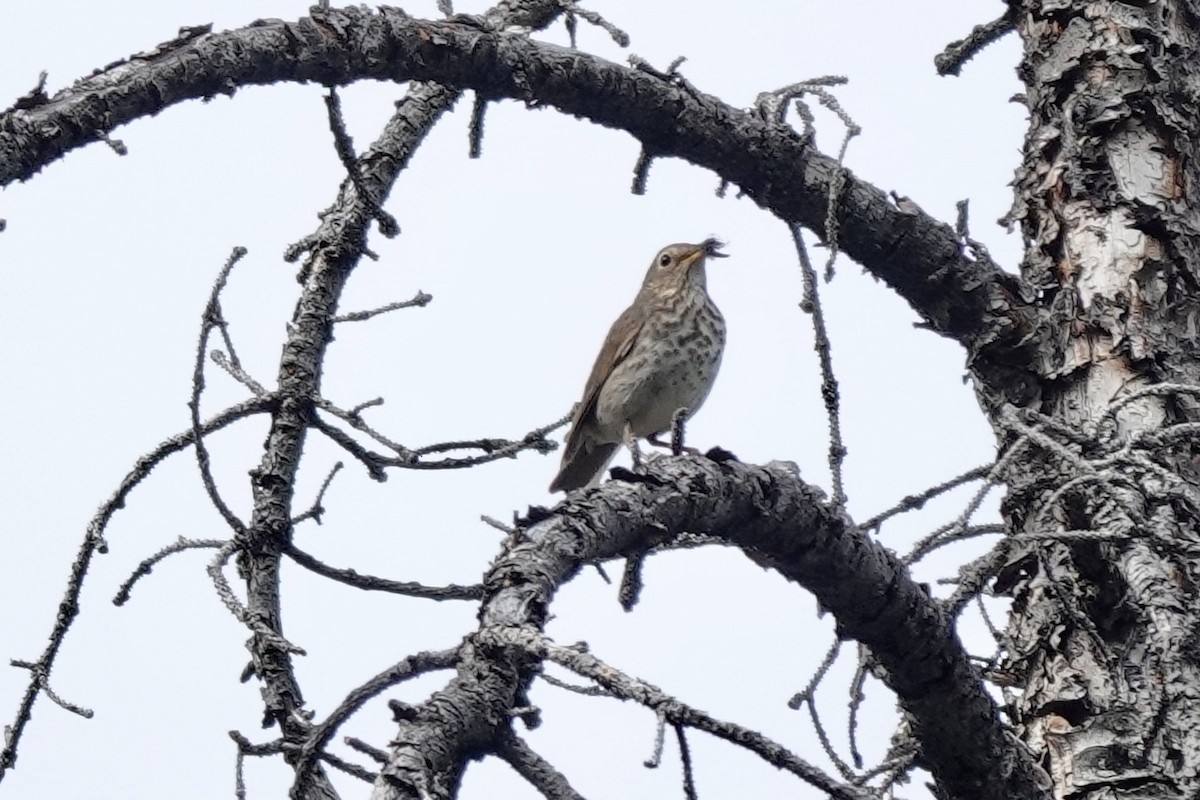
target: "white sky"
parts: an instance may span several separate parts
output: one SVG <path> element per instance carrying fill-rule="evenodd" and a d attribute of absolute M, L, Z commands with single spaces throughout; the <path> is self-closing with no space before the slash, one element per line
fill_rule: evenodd
<path fill-rule="evenodd" d="M 655 162 L 644 198 L 628 193 L 638 146 L 628 135 L 510 102 L 490 107 L 482 160 L 466 159 L 469 99 L 434 130 L 387 204 L 404 234 L 369 243 L 382 258 L 355 271 L 341 305 L 348 312 L 431 292 L 431 306 L 339 327 L 325 370 L 325 396 L 345 407 L 382 395 L 387 405 L 367 413 L 375 426 L 411 447 L 457 438 L 517 437 L 564 414 L 577 397 L 606 328 L 634 295 L 648 260 L 663 243 L 720 235 L 732 257 L 711 266 L 709 288 L 730 325 L 725 361 L 712 396 L 687 431 L 692 445 L 722 445 L 746 461 L 796 460 L 806 479 L 828 487 L 825 425 L 809 321 L 798 309 L 800 279 L 786 226 L 745 199 L 715 198 L 716 177 L 681 161 Z M 117 131 L 128 157 L 94 144 L 0 194 L 1 306 L 0 501 L 6 512 L 0 532 L 0 657 L 34 659 L 41 651 L 86 523 L 140 454 L 188 425 L 187 398 L 201 310 L 214 277 L 235 244 L 250 248 L 222 299 L 242 360 L 269 387 L 298 287 L 281 251 L 314 228 L 342 180 L 318 86 L 276 85 L 176 107 Z M 598 1 L 590 5 L 633 36 L 626 52 L 593 27 L 581 26 L 580 47 L 622 62 L 631 51 L 661 67 L 683 54 L 687 79 L 736 106 L 750 106 L 758 92 L 829 73 L 851 77 L 836 95 L 863 129 L 847 160 L 857 174 L 952 222 L 955 200 L 970 198 L 974 234 L 1012 269 L 1020 243 L 992 223 L 1007 210 L 1023 130 L 1012 37 L 986 51 L 957 79 L 937 79 L 931 60 L 947 43 L 1001 12 L 1000 2 L 850 0 L 753 3 Z M 61 696 L 97 711 L 86 721 L 40 700 L 3 793 L 8 798 L 232 797 L 235 729 L 264 742 L 257 684 L 238 684 L 247 634 L 219 603 L 203 570 L 210 552 L 184 553 L 159 566 L 121 610 L 108 601 L 138 561 L 178 537 L 223 537 L 219 516 L 206 504 L 190 451 L 158 469 L 109 528 L 110 554 L 97 559 L 52 683 Z M 784 705 L 805 683 L 831 641 L 831 619 L 817 620 L 811 596 L 729 550 L 660 556 L 647 564 L 644 600 L 633 615 L 620 611 L 615 591 L 588 570 L 558 596 L 548 633 L 564 644 L 586 639 L 597 656 L 717 716 L 753 726 L 823 765 L 808 719 Z M 833 284 L 822 287 L 843 399 L 850 511 L 858 520 L 992 457 L 992 438 L 970 391 L 958 346 L 911 327 L 917 317 L 884 287 L 844 260 Z M 477 520 L 544 503 L 559 457 L 531 455 L 456 473 L 395 472 L 380 486 L 320 435 L 309 436 L 296 511 L 306 507 L 334 460 L 348 461 L 326 498 L 326 525 L 303 524 L 296 543 L 336 565 L 403 580 L 475 583 L 497 551 L 500 536 Z M 29 90 L 46 69 L 51 93 L 102 65 L 170 39 L 181 25 L 241 26 L 259 17 L 298 18 L 306 4 L 273 0 L 7 4 L 0 8 L 0 106 Z M 349 688 L 414 650 L 452 646 L 474 626 L 475 606 L 373 596 L 313 578 L 288 564 L 284 586 L 286 636 L 310 652 L 296 667 L 310 707 L 322 718 Z M 546 723 L 527 738 L 588 797 L 656 798 L 682 795 L 673 740 L 660 770 L 645 770 L 655 731 L 651 711 L 540 687 L 534 693 Z M 734 747 L 694 734 L 691 741 L 701 797 L 783 796 L 796 782 Z M 247 471 L 258 462 L 265 425 L 257 420 L 218 435 L 210 444 L 225 497 L 244 519 L 250 515 Z M 365 83 L 342 92 L 351 132 L 360 151 L 372 141 L 404 87 Z M 525 798 L 536 794 L 502 763 L 470 767 L 462 797 Z M 869 761 L 885 749 L 891 700 L 874 684 L 864 734 Z M 280 797 L 291 776 L 279 761 L 249 762 L 250 797 Z M 884 531 L 893 545 L 956 515 L 964 494 Z M 394 727 L 380 700 L 341 730 L 384 746 Z M 845 755 L 844 670 L 821 701 L 832 734 Z M 246 393 L 210 364 L 205 416 Z M 0 721 L 11 722 L 27 674 L 0 668 Z M 443 672 L 387 694 L 417 703 L 449 678 Z M 842 130 L 822 111 L 817 143 L 834 153 Z M 968 554 L 959 549 L 918 577 L 932 580 Z M 367 786 L 335 775 L 344 797 L 366 796 Z M 437 15 L 430 0 L 405 7 L 413 15 Z M 542 36 L 566 43 L 561 25 Z"/>

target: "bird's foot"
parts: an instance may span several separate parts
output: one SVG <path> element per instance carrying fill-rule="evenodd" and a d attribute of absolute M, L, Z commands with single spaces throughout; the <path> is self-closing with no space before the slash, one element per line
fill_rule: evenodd
<path fill-rule="evenodd" d="M 661 440 L 658 436 L 658 434 L 652 434 L 646 437 L 647 443 L 653 446 L 663 448 L 671 448 L 671 442 Z"/>
<path fill-rule="evenodd" d="M 664 441 L 660 439 L 655 435 L 646 437 L 646 442 L 656 447 L 672 450 L 670 454 L 675 455 L 681 453 L 686 453 L 690 455 L 703 455 L 702 451 L 694 447 L 688 446 L 680 446 L 677 451 L 674 443 L 670 441 Z M 652 452 L 647 455 L 647 459 L 652 459 L 660 457 L 666 454 Z"/>

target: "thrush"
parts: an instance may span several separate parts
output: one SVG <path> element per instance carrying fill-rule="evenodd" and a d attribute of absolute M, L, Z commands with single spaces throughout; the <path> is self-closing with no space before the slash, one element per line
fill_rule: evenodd
<path fill-rule="evenodd" d="M 711 238 L 697 244 L 671 244 L 657 253 L 631 306 L 623 312 L 610 329 L 588 378 L 581 402 L 575 408 L 559 471 L 549 491 L 565 491 L 597 484 L 621 443 L 633 447 L 635 440 L 667 431 L 680 411 L 687 417 L 697 412 L 709 393 L 719 368 L 726 337 L 725 320 L 707 293 L 705 264 L 708 257 L 724 257 L 719 240 Z"/>

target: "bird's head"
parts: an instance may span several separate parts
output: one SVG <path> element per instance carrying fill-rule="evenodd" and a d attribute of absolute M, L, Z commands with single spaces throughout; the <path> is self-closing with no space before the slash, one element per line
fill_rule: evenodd
<path fill-rule="evenodd" d="M 643 291 L 652 291 L 658 294 L 673 294 L 688 286 L 704 288 L 706 284 L 705 263 L 708 257 L 727 257 L 720 250 L 723 246 L 723 242 L 711 237 L 697 244 L 680 243 L 668 245 L 658 252 L 651 263 L 643 283 Z"/>

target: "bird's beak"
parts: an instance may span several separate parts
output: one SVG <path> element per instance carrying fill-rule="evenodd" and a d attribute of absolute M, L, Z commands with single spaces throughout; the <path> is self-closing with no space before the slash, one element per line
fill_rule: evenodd
<path fill-rule="evenodd" d="M 684 272 L 688 271 L 696 264 L 701 261 L 706 257 L 707 253 L 703 246 L 697 246 L 694 250 L 682 259 L 682 265 Z"/>

